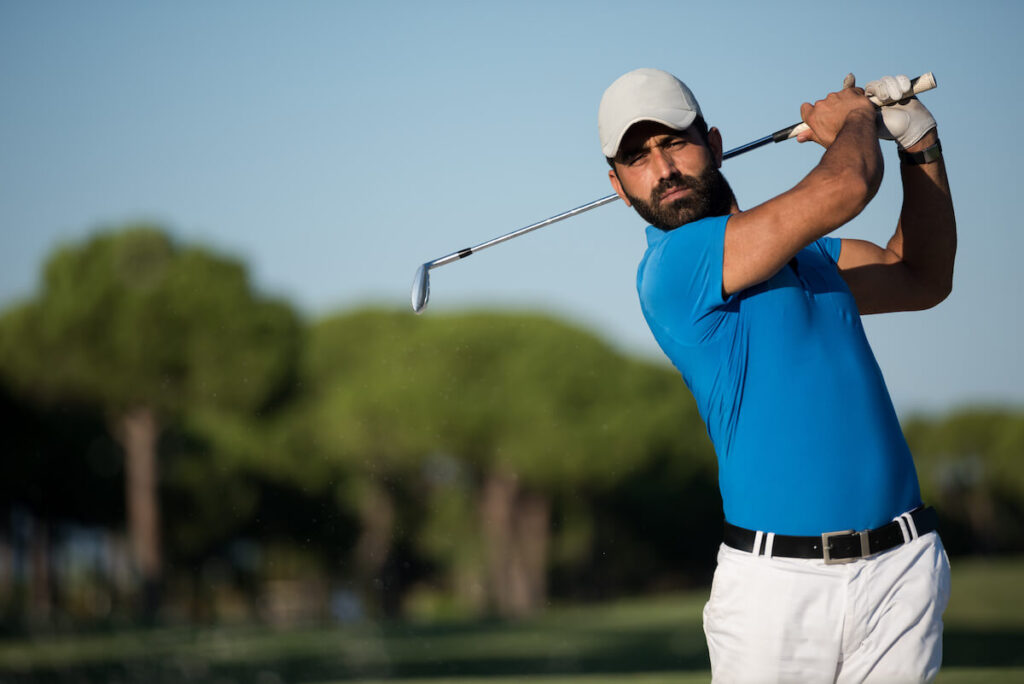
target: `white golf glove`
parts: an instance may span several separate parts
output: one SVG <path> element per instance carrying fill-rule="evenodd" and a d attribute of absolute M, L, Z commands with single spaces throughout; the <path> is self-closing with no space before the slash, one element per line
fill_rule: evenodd
<path fill-rule="evenodd" d="M 929 111 L 914 95 L 909 77 L 902 76 L 886 76 L 881 79 L 869 82 L 864 88 L 865 94 L 877 104 L 881 105 L 879 127 L 879 138 L 889 140 L 895 140 L 901 149 L 905 149 L 917 142 L 930 130 L 936 127 L 936 122 Z"/>

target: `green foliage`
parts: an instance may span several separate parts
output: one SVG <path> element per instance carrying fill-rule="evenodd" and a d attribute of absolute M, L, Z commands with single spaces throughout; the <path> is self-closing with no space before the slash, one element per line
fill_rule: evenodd
<path fill-rule="evenodd" d="M 134 405 L 154 406 L 164 415 L 182 413 L 194 405 L 253 413 L 272 401 L 289 381 L 300 340 L 298 319 L 286 304 L 253 294 L 242 264 L 197 248 L 179 248 L 163 232 L 151 226 L 137 226 L 117 232 L 100 233 L 83 244 L 60 247 L 46 265 L 39 297 L 8 312 L 0 325 L 0 368 L 24 392 L 47 400 L 72 398 L 96 404 L 113 413 Z"/>
<path fill-rule="evenodd" d="M 1024 551 L 1024 414 L 1004 409 L 973 408 L 959 411 L 938 419 L 917 418 L 907 421 L 904 430 L 918 468 L 924 500 L 935 504 L 948 523 L 943 528 L 943 537 L 952 553 Z"/>
<path fill-rule="evenodd" d="M 973 409 L 960 411 L 938 420 L 918 419 L 908 421 L 905 431 L 915 457 L 933 475 L 928 484 L 937 487 L 981 481 L 991 486 L 1008 489 L 1024 501 L 1024 414 L 1003 410 Z"/>
<path fill-rule="evenodd" d="M 521 486 L 550 499 L 556 513 L 551 562 L 567 566 L 586 564 L 595 540 L 595 496 L 614 491 L 632 478 L 671 477 L 672 494 L 658 500 L 667 507 L 693 514 L 679 499 L 704 498 L 687 488 L 706 488 L 715 460 L 692 398 L 673 369 L 622 356 L 593 335 L 551 318 L 529 314 L 470 313 L 416 317 L 404 312 L 361 310 L 319 321 L 310 332 L 301 371 L 303 396 L 294 411 L 280 472 L 312 490 L 338 480 L 345 482 L 339 500 L 347 510 L 359 510 L 358 494 L 364 486 L 400 491 L 411 517 L 399 520 L 396 527 L 411 536 L 415 549 L 445 577 L 449 589 L 467 600 L 480 580 L 485 555 L 479 510 L 482 481 L 496 471 L 514 477 Z M 667 511 L 650 506 L 653 523 Z M 360 485 L 360 478 L 377 483 Z"/>
<path fill-rule="evenodd" d="M 468 313 L 419 316 L 371 308 L 332 316 L 306 328 L 287 304 L 255 292 L 241 263 L 197 247 L 181 246 L 152 226 L 135 226 L 62 247 L 47 262 L 38 295 L 0 315 L 0 405 L 15 425 L 1 436 L 6 458 L 0 471 L 0 496 L 41 514 L 114 525 L 123 514 L 120 451 L 108 430 L 112 416 L 138 405 L 155 407 L 165 430 L 160 447 L 168 558 L 188 563 L 210 557 L 241 537 L 296 546 L 347 581 L 353 577 L 353 555 L 368 526 L 390 537 L 391 554 L 378 570 L 397 581 L 388 590 L 400 592 L 414 583 L 427 599 L 445 591 L 458 611 L 472 615 L 489 549 L 481 522 L 481 484 L 496 473 L 515 479 L 517 488 L 550 504 L 549 580 L 559 596 L 594 596 L 700 577 L 713 559 L 719 516 L 714 453 L 688 390 L 670 367 L 622 355 L 591 334 L 553 318 L 530 314 Z M 1024 415 L 1020 411 L 972 409 L 940 418 L 915 418 L 904 426 L 919 471 L 924 498 L 943 514 L 943 536 L 951 552 L 1024 550 Z M 55 470 L 66 474 L 67 486 L 50 481 Z"/>
<path fill-rule="evenodd" d="M 277 438 L 275 427 L 280 408 L 293 390 L 303 325 L 288 304 L 256 293 L 241 262 L 197 247 L 179 245 L 155 226 L 140 225 L 97 234 L 82 243 L 61 246 L 46 263 L 39 293 L 0 316 L 0 378 L 31 414 L 67 415 L 66 406 L 85 406 L 119 438 L 118 417 L 136 407 L 154 410 L 165 438 L 160 446 L 163 497 L 171 503 L 164 516 L 170 556 L 195 558 L 228 539 L 256 508 L 257 489 L 245 472 Z M 37 430 L 21 439 L 14 460 L 21 464 L 44 456 L 51 472 L 82 473 L 98 451 L 88 443 L 65 444 Z M 110 483 L 89 475 L 73 481 L 80 492 L 102 492 L 121 508 L 124 483 L 109 497 Z M 47 515 L 40 496 L 27 503 L 39 514 Z M 61 427 L 57 437 L 71 432 Z"/>
<path fill-rule="evenodd" d="M 230 540 L 255 512 L 260 494 L 257 484 L 245 471 L 222 462 L 203 444 L 173 444 L 164 458 L 163 471 L 163 502 L 171 523 L 167 526 L 168 546 L 174 558 L 194 562 Z"/>
<path fill-rule="evenodd" d="M 548 489 L 610 486 L 643 463 L 653 446 L 669 448 L 681 426 L 694 426 L 692 404 L 671 371 L 622 357 L 594 336 L 552 319 L 534 315 L 468 314 L 416 318 L 404 313 L 363 311 L 322 321 L 312 331 L 303 377 L 314 398 L 308 427 L 319 449 L 371 473 L 406 473 L 420 468 L 424 458 L 433 453 L 450 454 L 476 473 L 503 467 L 533 485 Z"/>

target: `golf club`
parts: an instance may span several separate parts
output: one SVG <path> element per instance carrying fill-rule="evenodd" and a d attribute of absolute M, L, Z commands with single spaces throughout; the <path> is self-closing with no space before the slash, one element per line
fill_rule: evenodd
<path fill-rule="evenodd" d="M 429 297 L 429 273 L 431 269 L 442 266 L 467 257 L 479 251 L 560 221 L 576 216 L 619 199 L 618 194 L 612 194 L 573 209 L 519 229 L 472 247 L 465 248 L 434 260 L 423 263 L 415 273 L 411 296 L 412 309 L 419 315 L 426 307 Z M 771 143 L 777 143 L 795 137 L 809 126 L 801 122 L 792 125 L 723 153 L 723 161 Z M 935 88 L 937 84 L 932 73 L 928 72 L 910 81 L 915 95 Z M 881 105 L 873 96 L 871 97 L 876 106 Z"/>

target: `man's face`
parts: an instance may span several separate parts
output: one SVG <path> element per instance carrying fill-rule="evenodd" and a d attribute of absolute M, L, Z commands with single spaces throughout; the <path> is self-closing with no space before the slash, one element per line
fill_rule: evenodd
<path fill-rule="evenodd" d="M 717 151 L 709 144 L 710 140 L 694 127 L 679 132 L 654 122 L 642 122 L 630 128 L 620 145 L 611 179 L 616 191 L 649 223 L 663 230 L 672 230 L 682 225 L 709 216 L 728 214 L 733 206 L 732 191 L 718 169 Z M 717 131 L 712 130 L 710 137 L 717 143 Z"/>

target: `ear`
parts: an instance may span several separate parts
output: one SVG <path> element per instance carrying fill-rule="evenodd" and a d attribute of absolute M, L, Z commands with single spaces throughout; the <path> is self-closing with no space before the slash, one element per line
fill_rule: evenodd
<path fill-rule="evenodd" d="M 711 152 L 715 162 L 716 168 L 721 168 L 723 151 L 722 137 L 720 131 L 715 127 L 711 127 L 708 132 L 708 141 Z"/>
<path fill-rule="evenodd" d="M 623 200 L 627 207 L 631 207 L 631 203 L 628 197 L 624 192 L 622 188 L 621 183 L 614 169 L 609 169 L 608 173 L 610 182 L 617 195 Z"/>

